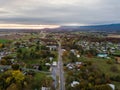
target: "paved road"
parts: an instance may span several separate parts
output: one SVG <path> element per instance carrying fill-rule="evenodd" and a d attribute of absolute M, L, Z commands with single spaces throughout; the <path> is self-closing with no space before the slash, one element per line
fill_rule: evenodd
<path fill-rule="evenodd" d="M 58 51 L 59 55 L 58 58 L 58 62 L 59 76 L 59 90 L 65 90 L 65 85 L 64 74 L 63 67 L 62 56 L 61 43 L 59 41 L 59 46 Z"/>
<path fill-rule="evenodd" d="M 53 83 L 55 88 L 57 88 L 58 83 L 57 78 L 58 68 L 54 66 L 52 66 L 52 73 L 51 71 L 54 82 Z"/>

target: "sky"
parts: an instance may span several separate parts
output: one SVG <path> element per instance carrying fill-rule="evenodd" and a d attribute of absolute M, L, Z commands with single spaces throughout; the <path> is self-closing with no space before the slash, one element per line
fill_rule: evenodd
<path fill-rule="evenodd" d="M 40 25 L 44 25 L 45 27 L 49 25 L 51 25 L 51 27 L 56 27 L 62 25 L 86 25 L 103 24 L 120 23 L 120 0 L 0 0 L 0 27 L 4 27 L 8 25 L 8 26 L 12 27 L 12 25 L 13 25 L 17 27 L 26 25 L 31 27 L 35 25 L 35 27 Z"/>

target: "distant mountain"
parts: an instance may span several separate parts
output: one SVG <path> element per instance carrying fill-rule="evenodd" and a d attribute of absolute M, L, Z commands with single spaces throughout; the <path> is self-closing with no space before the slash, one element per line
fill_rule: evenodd
<path fill-rule="evenodd" d="M 0 29 L 0 32 L 38 32 L 42 30 L 50 32 L 60 32 L 75 31 L 80 31 L 95 32 L 100 32 L 115 33 L 120 33 L 120 24 L 109 24 L 107 25 L 98 25 L 84 26 L 62 26 L 58 28 L 50 29 L 51 28 L 39 29 Z"/>
<path fill-rule="evenodd" d="M 120 32 L 120 24 L 109 24 L 107 25 L 100 25 L 86 26 L 62 26 L 59 28 L 58 29 L 58 30 L 62 30 L 73 31 L 88 31 L 95 32 L 93 31 L 98 32 Z"/>

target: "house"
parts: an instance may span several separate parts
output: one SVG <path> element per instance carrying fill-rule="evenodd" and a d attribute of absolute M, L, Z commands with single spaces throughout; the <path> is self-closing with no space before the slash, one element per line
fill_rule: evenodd
<path fill-rule="evenodd" d="M 107 58 L 108 54 L 102 53 L 98 54 L 97 53 L 97 57 L 103 58 Z"/>
<path fill-rule="evenodd" d="M 72 69 L 76 68 L 75 67 L 74 64 L 69 63 L 69 65 L 68 63 L 66 67 L 71 70 Z"/>
<path fill-rule="evenodd" d="M 52 61 L 53 59 L 53 57 L 49 57 L 49 60 Z"/>
<path fill-rule="evenodd" d="M 50 88 L 48 87 L 42 87 L 41 90 L 50 90 Z"/>
<path fill-rule="evenodd" d="M 45 63 L 46 66 L 50 66 L 52 64 L 48 63 Z"/>
<path fill-rule="evenodd" d="M 79 56 L 81 55 L 77 54 L 77 58 L 81 57 Z"/>
<path fill-rule="evenodd" d="M 80 69 L 83 64 L 82 62 L 77 62 L 75 63 L 77 70 L 81 70 Z"/>
<path fill-rule="evenodd" d="M 70 51 L 75 55 L 77 54 L 75 49 L 71 49 Z"/>
<path fill-rule="evenodd" d="M 33 69 L 39 69 L 39 64 L 35 64 L 31 66 L 33 66 Z"/>
<path fill-rule="evenodd" d="M 77 62 L 74 64 L 79 65 L 83 64 L 81 63 L 83 62 Z"/>
<path fill-rule="evenodd" d="M 74 86 L 81 84 L 77 81 L 73 81 L 71 84 L 71 87 L 76 87 Z"/>
<path fill-rule="evenodd" d="M 73 49 L 69 50 L 73 53 L 75 53 L 75 50 Z"/>
<path fill-rule="evenodd" d="M 51 50 L 49 51 L 56 50 L 57 50 L 57 46 L 53 45 L 48 45 L 50 46 L 45 46 Z"/>
<path fill-rule="evenodd" d="M 57 62 L 55 60 L 52 65 L 55 66 L 57 66 Z"/>
<path fill-rule="evenodd" d="M 113 89 L 111 90 L 115 90 L 115 85 L 113 84 L 107 84 Z"/>
<path fill-rule="evenodd" d="M 62 52 L 65 52 L 66 50 L 67 49 L 62 49 Z"/>

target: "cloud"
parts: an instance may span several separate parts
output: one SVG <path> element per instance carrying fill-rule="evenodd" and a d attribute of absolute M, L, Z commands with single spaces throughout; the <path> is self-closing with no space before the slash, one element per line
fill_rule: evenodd
<path fill-rule="evenodd" d="M 53 24 L 60 25 L 71 24 L 69 25 L 75 24 L 79 25 L 84 24 L 95 24 L 114 23 L 119 23 L 120 21 L 120 11 L 119 13 L 120 5 L 119 6 L 120 2 L 119 0 L 23 0 L 0 0 L 0 23 L 4 23 L 22 24 Z"/>

